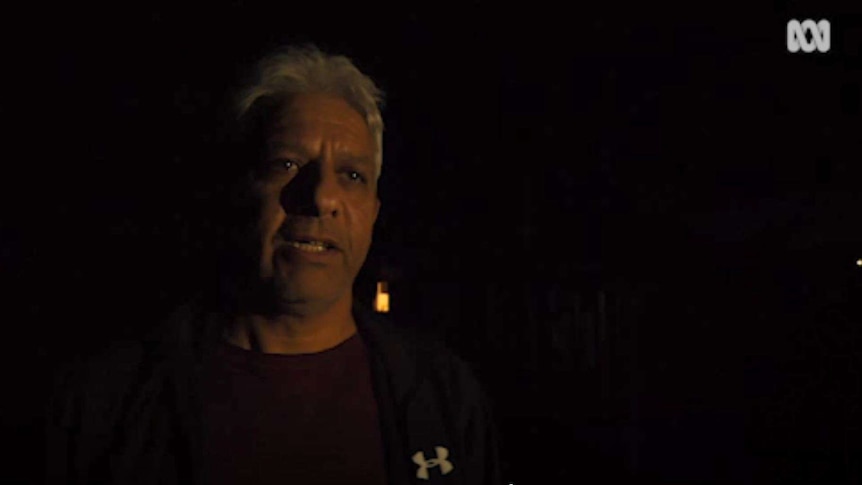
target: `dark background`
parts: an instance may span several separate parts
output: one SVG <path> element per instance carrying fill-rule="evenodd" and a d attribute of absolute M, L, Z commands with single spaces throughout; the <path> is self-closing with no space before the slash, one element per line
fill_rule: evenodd
<path fill-rule="evenodd" d="M 44 7 L 6 14 L 1 112 L 5 121 L 0 258 L 5 291 L 4 433 L 14 445 L 7 483 L 38 482 L 41 411 L 51 372 L 60 361 L 148 328 L 213 278 L 213 242 L 226 204 L 217 185 L 227 170 L 214 163 L 219 106 L 248 64 L 278 45 L 308 41 L 349 56 L 386 91 L 382 210 L 371 255 L 356 290 L 369 296 L 377 279 L 390 281 L 393 321 L 439 332 L 476 370 L 492 398 L 501 428 L 506 483 L 658 483 L 857 483 L 862 479 L 860 425 L 861 334 L 855 297 L 860 283 L 860 111 L 862 20 L 858 10 L 835 2 L 766 2 L 761 7 L 701 4 L 663 9 L 634 2 L 588 6 L 500 5 L 482 2 L 419 9 L 327 6 L 317 9 L 236 2 L 198 8 L 156 4 Z M 830 19 L 833 45 L 829 53 L 787 53 L 786 22 L 792 18 Z"/>

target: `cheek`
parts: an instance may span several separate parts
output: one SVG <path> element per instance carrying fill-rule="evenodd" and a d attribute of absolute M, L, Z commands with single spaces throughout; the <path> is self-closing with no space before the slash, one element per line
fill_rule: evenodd
<path fill-rule="evenodd" d="M 283 219 L 284 215 L 283 211 L 278 203 L 270 199 L 263 202 L 259 214 L 257 231 L 259 236 L 265 240 L 269 240 L 276 232 Z"/>
<path fill-rule="evenodd" d="M 367 203 L 357 207 L 353 214 L 352 221 L 353 225 L 352 230 L 353 234 L 356 239 L 357 246 L 366 251 L 370 245 L 374 223 L 374 207 L 373 203 Z"/>

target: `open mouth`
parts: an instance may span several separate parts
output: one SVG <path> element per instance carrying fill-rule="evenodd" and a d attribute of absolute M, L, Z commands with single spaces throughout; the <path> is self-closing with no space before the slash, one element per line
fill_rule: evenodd
<path fill-rule="evenodd" d="M 299 250 L 312 253 L 321 253 L 338 249 L 333 245 L 323 241 L 314 241 L 297 240 L 293 241 L 287 241 L 286 245 Z"/>

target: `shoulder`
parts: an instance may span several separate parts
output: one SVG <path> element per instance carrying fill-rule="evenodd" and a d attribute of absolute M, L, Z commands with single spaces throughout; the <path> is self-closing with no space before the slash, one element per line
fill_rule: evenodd
<path fill-rule="evenodd" d="M 417 371 L 417 379 L 430 381 L 440 392 L 445 394 L 447 402 L 466 408 L 484 406 L 485 398 L 483 388 L 472 365 L 455 351 L 438 335 L 432 332 L 413 329 L 400 328 L 384 322 L 381 327 L 390 333 L 391 338 L 397 340 L 411 360 Z"/>
<path fill-rule="evenodd" d="M 440 337 L 431 331 L 414 326 L 406 322 L 395 322 L 389 315 L 366 313 L 362 314 L 360 330 L 373 350 L 384 354 L 392 360 L 391 365 L 407 365 L 415 367 L 417 371 L 434 371 L 447 373 L 452 366 L 460 367 L 461 361 L 451 350 Z"/>
<path fill-rule="evenodd" d="M 55 371 L 55 381 L 87 385 L 97 387 L 109 381 L 117 380 L 132 372 L 141 365 L 145 352 L 143 343 L 139 341 L 129 340 L 113 341 L 90 354 L 75 356 L 58 365 Z"/>
<path fill-rule="evenodd" d="M 73 428 L 98 432 L 104 424 L 106 427 L 121 405 L 123 398 L 132 385 L 136 371 L 140 366 L 144 347 L 136 342 L 112 342 L 91 355 L 71 357 L 54 368 L 48 404 L 48 417 L 54 426 L 61 428 Z"/>
<path fill-rule="evenodd" d="M 440 381 L 443 387 L 447 389 L 448 398 L 461 407 L 463 412 L 475 413 L 486 411 L 487 401 L 484 389 L 472 365 L 455 352 L 442 341 L 438 341 L 429 360 L 431 369 L 430 376 Z"/>
<path fill-rule="evenodd" d="M 62 361 L 54 366 L 48 404 L 51 414 L 58 424 L 69 426 L 74 419 L 81 426 L 85 422 L 96 423 L 109 420 L 117 412 L 125 399 L 135 391 L 136 386 L 151 378 L 160 376 L 159 366 L 167 361 L 163 352 L 155 352 L 163 342 L 170 338 L 170 333 L 181 326 L 177 322 L 190 319 L 187 304 L 171 311 L 170 315 L 155 324 L 147 334 L 132 338 L 113 340 L 93 350 L 65 357 Z"/>

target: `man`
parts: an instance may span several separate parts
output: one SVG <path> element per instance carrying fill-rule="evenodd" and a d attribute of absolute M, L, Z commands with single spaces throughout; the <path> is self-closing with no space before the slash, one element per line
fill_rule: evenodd
<path fill-rule="evenodd" d="M 48 482 L 57 483 L 291 484 L 319 483 L 396 484 L 419 483 L 500 484 L 494 427 L 481 390 L 465 364 L 436 342 L 405 333 L 373 315 L 353 297 L 353 284 L 369 250 L 380 205 L 376 185 L 382 169 L 382 119 L 378 108 L 381 92 L 348 59 L 311 48 L 291 48 L 263 60 L 256 83 L 239 100 L 238 163 L 249 162 L 236 197 L 237 208 L 250 207 L 253 215 L 238 233 L 235 259 L 218 292 L 202 293 L 139 343 L 113 346 L 104 353 L 59 373 L 48 416 Z"/>

